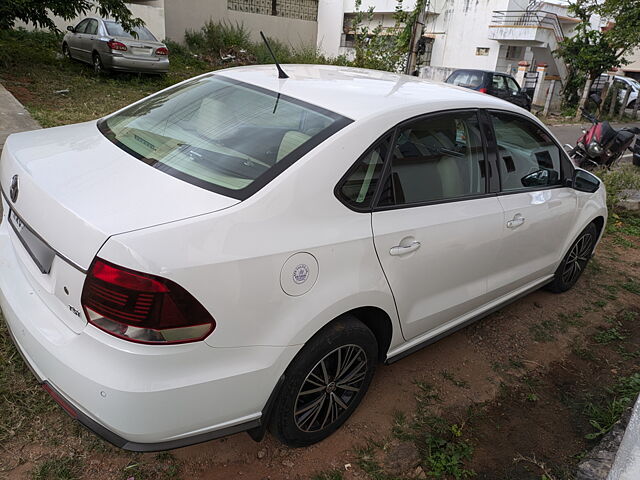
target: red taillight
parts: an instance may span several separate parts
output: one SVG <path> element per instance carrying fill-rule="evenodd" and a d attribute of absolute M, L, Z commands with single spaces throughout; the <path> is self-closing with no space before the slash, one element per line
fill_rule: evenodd
<path fill-rule="evenodd" d="M 169 54 L 169 50 L 165 47 L 159 47 L 155 52 L 156 55 L 167 55 Z"/>
<path fill-rule="evenodd" d="M 96 258 L 88 272 L 82 294 L 82 304 L 88 321 L 97 327 L 111 334 L 134 342 L 156 344 L 181 343 L 202 340 L 215 329 L 215 321 L 202 304 L 183 288 L 171 280 L 127 269 Z"/>
<path fill-rule="evenodd" d="M 487 88 L 480 88 L 478 91 L 481 93 L 486 93 L 484 94 L 488 93 L 488 92 Z"/>
<path fill-rule="evenodd" d="M 107 46 L 112 50 L 127 51 L 127 46 L 121 42 L 112 39 L 107 42 Z"/>
<path fill-rule="evenodd" d="M 43 388 L 56 402 L 62 408 L 73 418 L 78 418 L 78 413 L 73 406 L 66 401 L 49 383 L 45 382 L 42 385 Z"/>

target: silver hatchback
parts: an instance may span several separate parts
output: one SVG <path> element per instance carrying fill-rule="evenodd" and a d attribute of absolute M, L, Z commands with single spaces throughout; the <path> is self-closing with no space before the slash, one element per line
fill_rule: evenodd
<path fill-rule="evenodd" d="M 93 65 L 95 71 L 99 73 L 105 69 L 136 72 L 159 73 L 166 73 L 169 68 L 168 49 L 165 44 L 159 42 L 147 28 L 137 26 L 134 30 L 136 37 L 124 30 L 120 24 L 114 21 L 95 17 L 90 17 L 82 20 L 75 27 L 71 26 L 67 27 L 68 31 L 63 39 L 62 48 L 63 54 L 69 58 L 82 61 Z"/>

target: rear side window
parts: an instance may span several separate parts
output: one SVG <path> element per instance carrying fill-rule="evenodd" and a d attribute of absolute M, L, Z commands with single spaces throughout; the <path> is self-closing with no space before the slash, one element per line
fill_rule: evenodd
<path fill-rule="evenodd" d="M 482 72 L 462 71 L 454 73 L 448 83 L 458 86 L 469 88 L 477 88 L 481 86 L 483 82 L 483 78 L 484 74 Z"/>
<path fill-rule="evenodd" d="M 380 205 L 407 205 L 462 198 L 485 193 L 485 161 L 484 152 L 477 115 L 473 112 L 453 112 L 420 119 L 400 127 L 395 143 L 392 150 L 390 175 L 385 186 Z"/>
<path fill-rule="evenodd" d="M 360 158 L 341 183 L 338 189 L 338 195 L 341 200 L 357 209 L 362 209 L 370 207 L 378 184 L 381 177 L 391 138 L 389 134 L 371 148 Z"/>
<path fill-rule="evenodd" d="M 536 188 L 542 188 L 561 184 L 561 154 L 560 150 L 548 133 L 532 121 L 516 115 L 502 112 L 490 112 L 492 120 L 499 154 L 498 162 L 502 191 L 513 191 Z"/>
<path fill-rule="evenodd" d="M 98 127 L 108 139 L 130 154 L 164 172 L 198 186 L 238 199 L 247 198 L 311 149 L 352 121 L 329 111 L 274 92 L 216 75 L 210 75 L 182 84 L 143 100 L 99 122 Z"/>

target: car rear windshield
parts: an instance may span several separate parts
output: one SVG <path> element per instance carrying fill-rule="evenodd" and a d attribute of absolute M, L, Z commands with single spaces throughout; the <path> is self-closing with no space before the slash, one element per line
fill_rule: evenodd
<path fill-rule="evenodd" d="M 466 71 L 456 72 L 455 78 L 454 76 L 449 83 L 451 83 L 454 85 L 469 88 L 476 88 L 482 85 L 483 81 L 484 73 L 482 72 Z"/>
<path fill-rule="evenodd" d="M 211 75 L 193 80 L 147 98 L 99 122 L 98 127 L 108 139 L 127 152 L 160 170 L 190 183 L 234 198 L 243 199 L 252 194 L 317 145 L 352 121 L 329 111 L 271 91 L 216 75 Z"/>
<path fill-rule="evenodd" d="M 111 21 L 104 21 L 107 32 L 110 36 L 125 38 L 135 38 L 132 34 L 124 30 L 122 26 L 119 23 Z M 136 35 L 136 39 L 144 41 L 157 41 L 153 34 L 145 27 L 136 27 L 132 29 Z"/>

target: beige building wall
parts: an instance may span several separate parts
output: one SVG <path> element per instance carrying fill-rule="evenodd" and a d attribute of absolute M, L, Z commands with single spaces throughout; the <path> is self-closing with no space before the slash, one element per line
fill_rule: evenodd
<path fill-rule="evenodd" d="M 628 75 L 637 78 L 640 76 L 640 47 L 632 55 L 627 58 L 631 63 L 622 67 L 622 70 Z"/>
<path fill-rule="evenodd" d="M 229 21 L 233 23 L 243 24 L 250 32 L 254 41 L 260 41 L 259 31 L 261 30 L 268 36 L 295 47 L 303 45 L 308 46 L 315 46 L 317 34 L 317 22 L 267 15 L 227 10 L 227 0 L 167 0 L 164 9 L 165 15 L 166 37 L 174 41 L 183 42 L 185 30 L 198 30 L 210 19 L 215 22 L 222 21 Z"/>

